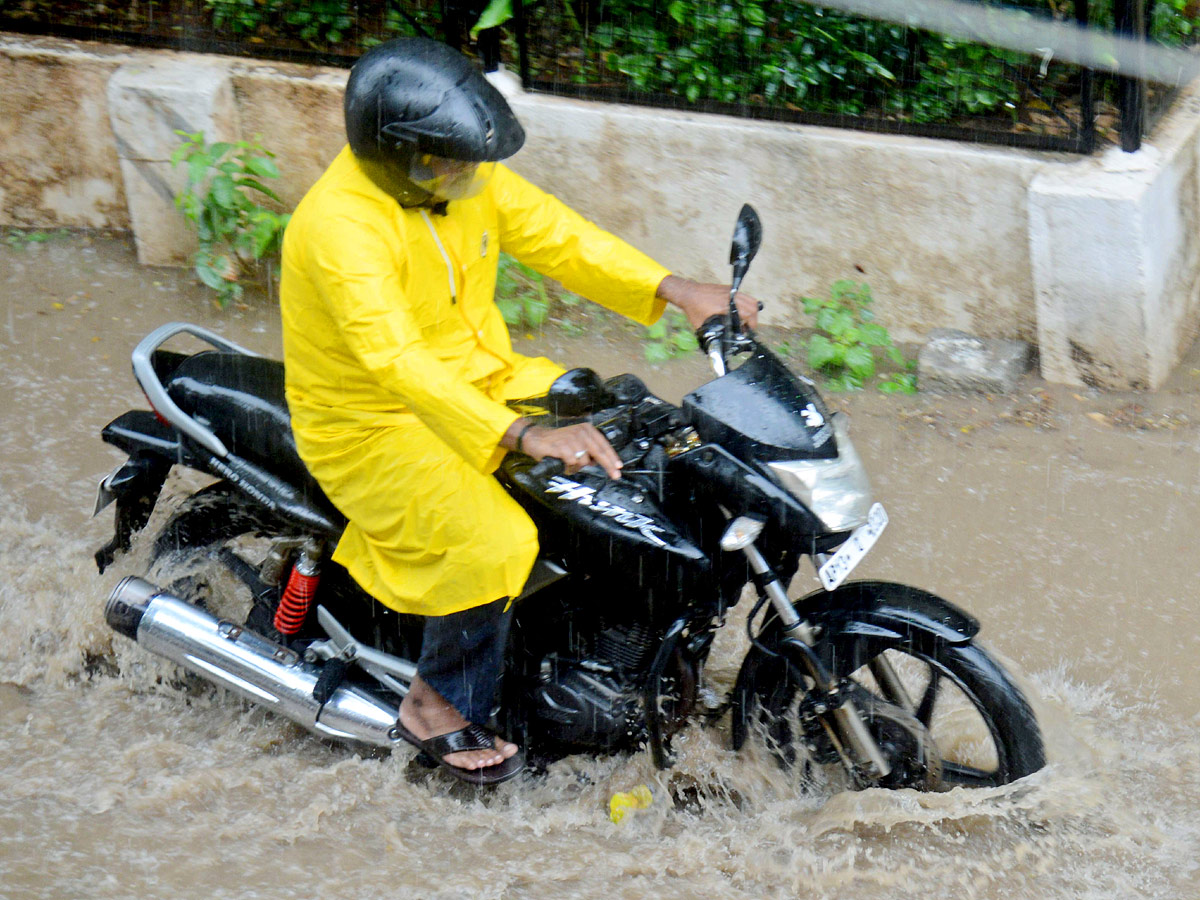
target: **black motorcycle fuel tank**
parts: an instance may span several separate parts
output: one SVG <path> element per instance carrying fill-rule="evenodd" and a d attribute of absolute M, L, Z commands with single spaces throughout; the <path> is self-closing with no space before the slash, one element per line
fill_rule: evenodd
<path fill-rule="evenodd" d="M 571 557 L 586 566 L 595 565 L 596 570 L 627 575 L 632 582 L 644 577 L 661 578 L 664 573 L 679 566 L 706 571 L 710 561 L 700 549 L 677 530 L 661 510 L 655 498 L 630 478 L 611 480 L 601 469 L 589 467 L 571 475 L 560 474 L 554 467 L 538 466 L 529 458 L 510 453 L 502 465 L 504 477 L 514 486 L 514 494 L 539 526 L 539 539 L 544 550 L 569 549 Z"/>
<path fill-rule="evenodd" d="M 769 351 L 756 343 L 753 354 L 739 367 L 687 394 L 681 402 L 685 415 L 704 441 L 722 446 L 739 458 L 761 461 L 835 457 L 837 453 L 830 413 L 815 389 L 790 371 Z"/>

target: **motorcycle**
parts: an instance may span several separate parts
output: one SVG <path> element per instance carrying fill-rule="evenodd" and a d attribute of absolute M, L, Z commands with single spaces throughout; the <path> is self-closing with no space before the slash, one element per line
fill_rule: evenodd
<path fill-rule="evenodd" d="M 496 476 L 538 525 L 540 555 L 521 595 L 514 602 L 496 726 L 539 766 L 571 753 L 609 753 L 646 747 L 660 768 L 673 765 L 672 739 L 691 721 L 716 722 L 729 713 L 733 748 L 761 741 L 781 766 L 804 771 L 823 765 L 845 770 L 851 785 L 930 790 L 1006 784 L 1044 766 L 1043 744 L 1034 712 L 1006 671 L 975 640 L 981 625 L 973 616 L 925 590 L 884 581 L 846 581 L 887 525 L 841 414 L 832 414 L 811 380 L 794 374 L 738 321 L 732 299 L 761 243 L 761 223 L 749 205 L 738 216 L 730 257 L 733 272 L 730 313 L 709 319 L 696 334 L 717 375 L 673 406 L 629 374 L 603 380 L 589 368 L 567 371 L 534 405 L 550 426 L 588 420 L 601 430 L 625 463 L 621 480 L 590 466 L 568 477 L 560 461 L 508 453 Z M 114 589 L 104 609 L 109 626 L 151 651 L 326 738 L 388 749 L 404 744 L 397 717 L 419 656 L 421 620 L 392 612 L 369 598 L 327 555 L 346 524 L 297 456 L 284 397 L 283 366 L 192 324 L 168 324 L 147 335 L 132 353 L 133 370 L 153 409 L 125 411 L 102 430 L 102 438 L 129 456 L 100 485 L 96 512 L 115 501 L 115 534 L 95 556 L 102 573 L 148 523 L 172 467 L 184 467 L 217 479 L 177 504 L 152 542 L 147 578 L 128 576 Z M 758 597 L 745 621 L 750 643 L 734 685 L 722 701 L 704 680 L 712 642 L 749 583 Z M 786 591 L 806 556 L 814 563 L 822 588 L 793 600 Z M 181 332 L 201 339 L 214 348 L 187 355 L 160 346 Z"/>

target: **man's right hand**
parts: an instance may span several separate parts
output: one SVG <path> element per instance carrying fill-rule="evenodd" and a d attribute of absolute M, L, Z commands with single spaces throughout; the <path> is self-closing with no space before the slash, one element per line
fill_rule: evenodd
<path fill-rule="evenodd" d="M 534 425 L 530 428 L 528 419 L 518 419 L 507 431 L 500 444 L 508 449 L 517 449 L 517 438 L 520 437 L 520 451 L 539 461 L 546 457 L 554 457 L 563 461 L 567 474 L 573 474 L 586 465 L 594 464 L 603 467 L 610 478 L 619 479 L 623 463 L 604 435 L 590 423 L 582 423 L 556 428 L 551 428 Z"/>

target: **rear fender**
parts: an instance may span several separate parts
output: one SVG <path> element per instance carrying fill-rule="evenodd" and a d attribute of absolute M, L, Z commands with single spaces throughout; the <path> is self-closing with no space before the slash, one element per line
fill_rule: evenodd
<path fill-rule="evenodd" d="M 817 629 L 818 638 L 814 648 L 824 664 L 835 672 L 843 668 L 832 656 L 839 637 L 853 636 L 875 642 L 881 646 L 934 641 L 958 645 L 969 643 L 980 629 L 980 622 L 968 613 L 934 594 L 909 586 L 886 582 L 863 581 L 848 583 L 831 592 L 817 591 L 796 601 L 795 608 L 802 618 Z M 780 679 L 788 677 L 786 662 L 776 651 L 783 635 L 780 620 L 772 613 L 767 617 L 741 667 L 732 696 L 733 747 L 738 750 L 746 740 L 758 697 L 774 690 Z"/>
<path fill-rule="evenodd" d="M 128 411 L 102 429 L 103 440 L 129 454 L 129 459 L 102 482 L 97 500 L 96 513 L 115 500 L 114 537 L 97 551 L 94 558 L 101 573 L 120 555 L 129 550 L 133 538 L 148 522 L 171 466 L 182 458 L 182 452 L 173 430 L 161 424 L 152 413 L 144 411 Z"/>
<path fill-rule="evenodd" d="M 177 462 L 187 464 L 192 461 L 184 456 L 185 452 L 179 441 L 177 432 L 169 426 L 162 423 L 153 412 L 142 410 L 131 410 L 122 414 L 102 429 L 101 436 L 105 442 L 123 451 L 131 457 L 158 457 L 172 464 Z"/>

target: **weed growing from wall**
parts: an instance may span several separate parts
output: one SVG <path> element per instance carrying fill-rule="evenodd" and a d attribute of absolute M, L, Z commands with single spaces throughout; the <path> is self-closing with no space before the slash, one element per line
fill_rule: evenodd
<path fill-rule="evenodd" d="M 808 364 L 825 379 L 832 390 L 858 390 L 878 375 L 877 366 L 880 356 L 903 371 L 879 376 L 878 388 L 885 393 L 916 393 L 915 362 L 906 359 L 893 342 L 886 328 L 877 322 L 872 310 L 873 298 L 868 284 L 845 279 L 833 283 L 828 297 L 802 297 L 805 313 L 815 316 L 815 332 L 808 340 Z"/>
<path fill-rule="evenodd" d="M 698 347 L 698 342 L 692 329 L 683 313 L 672 307 L 657 322 L 646 328 L 644 336 L 644 350 L 646 359 L 654 364 L 696 351 Z"/>
<path fill-rule="evenodd" d="M 269 286 L 273 281 L 284 230 L 291 214 L 279 213 L 259 202 L 265 199 L 280 203 L 279 197 L 260 180 L 279 178 L 279 171 L 273 160 L 274 154 L 262 147 L 257 138 L 251 141 L 207 143 L 202 132 L 192 133 L 177 131 L 183 142 L 172 156 L 172 165 L 185 165 L 187 170 L 186 188 L 176 198 L 176 204 L 196 232 L 199 244 L 193 263 L 196 274 L 204 284 L 216 291 L 218 304 L 223 307 L 241 298 L 243 292 L 242 279 L 256 269 L 264 268 Z"/>

